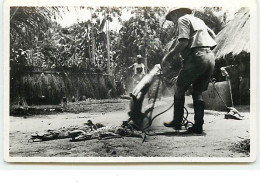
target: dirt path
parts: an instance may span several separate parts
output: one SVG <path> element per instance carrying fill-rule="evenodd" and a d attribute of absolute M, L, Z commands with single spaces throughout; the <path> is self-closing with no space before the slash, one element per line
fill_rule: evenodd
<path fill-rule="evenodd" d="M 205 123 L 204 127 L 205 133 L 201 135 L 189 134 L 185 132 L 176 132 L 172 129 L 166 128 L 161 124 L 165 121 L 170 121 L 172 118 L 172 110 L 155 119 L 151 128 L 153 132 L 159 133 L 159 135 L 147 137 L 146 142 L 142 143 L 141 138 L 131 138 L 127 137 L 105 140 L 91 140 L 79 142 L 71 142 L 67 139 L 30 143 L 28 141 L 30 134 L 36 131 L 43 131 L 49 129 L 56 129 L 73 125 L 81 125 L 90 119 L 95 123 L 101 123 L 105 125 L 121 125 L 123 120 L 127 120 L 128 101 L 121 102 L 101 104 L 91 109 L 92 111 L 77 114 L 73 113 L 63 113 L 52 115 L 39 115 L 25 118 L 21 117 L 15 117 L 11 116 L 10 129 L 10 148 L 9 152 L 11 157 L 35 157 L 39 156 L 44 157 L 107 157 L 122 156 L 129 157 L 133 156 L 140 157 L 146 156 L 153 157 L 207 157 L 249 157 L 244 153 L 240 153 L 232 150 L 232 146 L 243 138 L 249 138 L 249 113 L 248 106 L 239 109 L 246 118 L 240 121 L 236 120 L 228 120 L 224 119 L 225 112 L 212 111 L 208 110 L 205 111 Z M 193 110 L 189 105 L 191 102 L 191 97 L 186 97 L 186 103 L 189 113 L 189 120 L 193 121 Z M 165 109 L 172 101 L 170 98 L 160 100 L 166 105 L 158 108 L 155 112 L 155 114 Z M 100 106 L 105 106 L 105 108 L 100 109 Z"/>

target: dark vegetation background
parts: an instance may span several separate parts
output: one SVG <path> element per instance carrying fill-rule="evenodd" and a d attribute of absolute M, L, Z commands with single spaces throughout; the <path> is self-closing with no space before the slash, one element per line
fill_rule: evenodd
<path fill-rule="evenodd" d="M 137 54 L 141 54 L 149 71 L 155 64 L 160 63 L 165 53 L 171 45 L 176 35 L 175 26 L 171 23 L 165 21 L 166 8 L 160 7 L 119 7 L 115 8 L 101 7 L 94 9 L 90 7 L 75 7 L 75 9 L 84 9 L 90 12 L 92 16 L 90 20 L 83 22 L 78 22 L 68 27 L 63 28 L 55 21 L 57 17 L 62 17 L 63 13 L 68 13 L 70 9 L 63 7 L 10 7 L 10 103 L 15 105 L 18 104 L 26 104 L 30 105 L 37 104 L 59 104 L 65 96 L 70 101 L 74 99 L 79 100 L 87 98 L 99 99 L 114 98 L 122 94 L 126 93 L 132 78 L 132 71 L 127 68 L 135 62 Z M 207 25 L 217 33 L 224 28 L 227 22 L 227 14 L 219 7 L 210 8 L 205 7 L 196 11 L 194 15 L 204 20 Z M 110 29 L 109 24 L 116 20 L 122 27 L 117 31 Z M 132 12 L 129 20 L 121 20 L 121 16 L 124 11 Z"/>

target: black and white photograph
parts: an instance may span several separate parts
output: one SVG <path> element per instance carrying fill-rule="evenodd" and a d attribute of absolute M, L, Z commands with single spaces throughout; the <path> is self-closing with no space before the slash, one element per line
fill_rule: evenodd
<path fill-rule="evenodd" d="M 194 7 L 190 4 L 184 5 L 168 1 L 158 5 L 132 3 L 132 5 L 99 3 L 66 5 L 67 4 L 29 4 L 23 3 L 6 4 L 5 13 L 5 59 L 4 64 L 5 82 L 5 120 L 4 124 L 5 160 L 9 162 L 254 162 L 256 158 L 256 128 L 257 124 L 256 103 L 256 52 L 257 40 L 252 36 L 256 31 L 256 3 L 250 0 L 247 6 L 243 4 L 234 6 L 222 4 L 214 6 L 199 4 Z"/>

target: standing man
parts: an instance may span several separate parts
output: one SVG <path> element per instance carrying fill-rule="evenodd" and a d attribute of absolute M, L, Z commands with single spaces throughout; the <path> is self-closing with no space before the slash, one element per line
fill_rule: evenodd
<path fill-rule="evenodd" d="M 144 76 L 145 74 L 145 66 L 142 62 L 142 57 L 141 55 L 137 55 L 137 62 L 136 62 L 128 68 L 131 69 L 129 68 L 134 68 L 134 75 L 132 76 L 133 80 L 133 84 L 134 86 L 138 84 Z"/>
<path fill-rule="evenodd" d="M 193 126 L 187 130 L 192 133 L 203 133 L 204 113 L 204 102 L 202 98 L 202 92 L 207 90 L 211 75 L 213 71 L 215 64 L 214 54 L 211 51 L 216 45 L 214 32 L 209 28 L 206 25 L 201 19 L 197 18 L 192 14 L 192 10 L 188 8 L 174 8 L 166 15 L 166 19 L 173 22 L 177 26 L 178 34 L 176 45 L 165 55 L 162 61 L 162 67 L 164 66 L 165 62 L 181 54 L 183 61 L 183 65 L 178 76 L 177 83 L 177 88 L 175 92 L 174 99 L 174 117 L 172 121 L 168 123 L 164 123 L 164 126 L 173 128 L 180 131 L 184 112 L 185 92 L 189 87 L 192 83 L 193 88 L 192 99 L 193 97 L 194 113 L 195 113 L 194 118 L 195 122 Z"/>
<path fill-rule="evenodd" d="M 134 75 L 141 74 L 145 75 L 145 66 L 142 62 L 142 57 L 141 55 L 137 55 L 137 62 L 136 62 L 132 65 L 127 68 L 131 69 L 129 68 L 134 68 Z"/>

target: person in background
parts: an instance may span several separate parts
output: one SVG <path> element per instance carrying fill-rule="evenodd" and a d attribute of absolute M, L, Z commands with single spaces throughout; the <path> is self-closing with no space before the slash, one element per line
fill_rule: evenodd
<path fill-rule="evenodd" d="M 19 65 L 23 66 L 27 65 L 26 53 L 21 49 L 19 49 L 18 52 L 17 61 Z"/>
<path fill-rule="evenodd" d="M 129 67 L 127 68 L 129 69 L 133 68 L 134 70 L 134 74 L 132 78 L 133 78 L 133 84 L 134 86 L 137 85 L 144 76 L 145 74 L 145 66 L 142 62 L 142 57 L 141 55 L 137 55 L 137 62 L 136 62 L 132 65 Z"/>
<path fill-rule="evenodd" d="M 137 73 L 145 74 L 145 66 L 142 62 L 142 57 L 141 55 L 137 55 L 137 62 L 136 62 L 132 65 L 127 68 L 129 69 L 133 68 L 134 70 L 134 75 L 139 74 Z"/>

